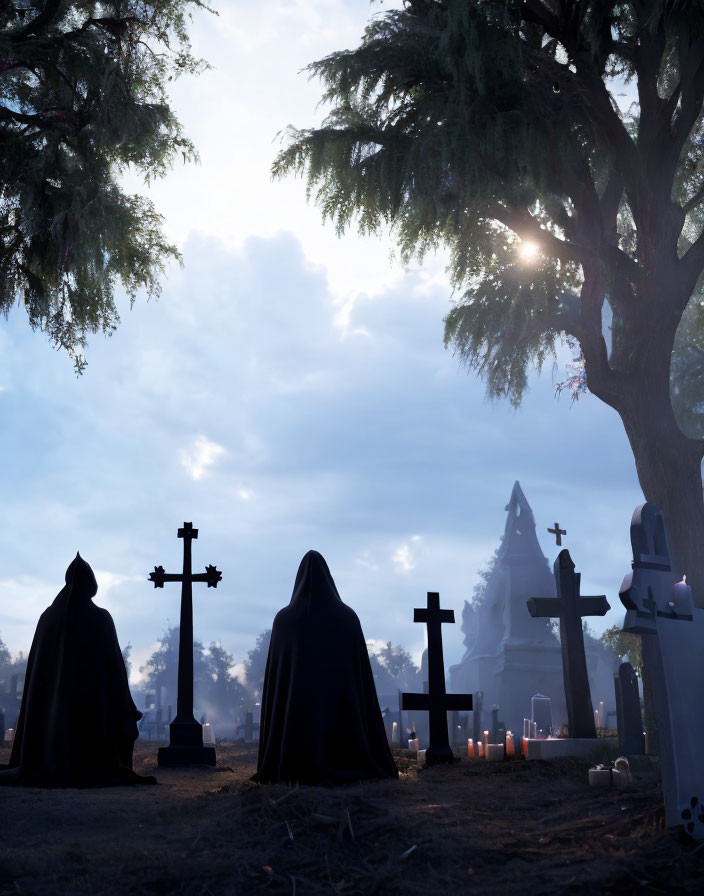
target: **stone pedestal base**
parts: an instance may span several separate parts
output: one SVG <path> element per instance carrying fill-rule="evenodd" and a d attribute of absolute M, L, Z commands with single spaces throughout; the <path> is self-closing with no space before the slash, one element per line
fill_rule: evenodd
<path fill-rule="evenodd" d="M 215 766 L 216 762 L 216 755 L 214 746 L 192 745 L 172 745 L 158 749 L 158 766 Z"/>
<path fill-rule="evenodd" d="M 427 766 L 435 765 L 445 763 L 454 763 L 456 759 L 451 748 L 427 748 L 426 750 L 418 751 L 419 764 Z"/>
<path fill-rule="evenodd" d="M 618 738 L 549 738 L 547 739 L 526 739 L 525 759 L 550 759 L 558 757 L 588 757 L 593 749 L 604 746 L 611 748 L 618 748 Z"/>

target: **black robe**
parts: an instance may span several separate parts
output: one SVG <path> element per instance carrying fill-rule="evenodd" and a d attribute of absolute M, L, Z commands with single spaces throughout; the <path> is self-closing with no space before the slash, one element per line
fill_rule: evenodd
<path fill-rule="evenodd" d="M 274 619 L 263 688 L 257 773 L 253 779 L 263 783 L 283 781 L 311 784 L 337 784 L 372 778 L 396 778 L 398 774 L 387 740 L 365 641 L 357 614 L 341 601 L 325 560 L 319 553 L 309 550 L 300 564 L 290 604 L 278 612 Z"/>
<path fill-rule="evenodd" d="M 21 706 L 8 770 L 0 772 L 0 785 L 20 784 L 51 787 L 102 786 L 132 783 L 155 783 L 155 779 L 137 775 L 132 769 L 132 752 L 138 732 L 136 723 L 141 717 L 130 694 L 125 666 L 112 619 L 108 611 L 93 605 L 92 598 L 98 591 L 92 568 L 77 554 L 66 571 L 66 585 L 40 617 L 29 654 Z"/>

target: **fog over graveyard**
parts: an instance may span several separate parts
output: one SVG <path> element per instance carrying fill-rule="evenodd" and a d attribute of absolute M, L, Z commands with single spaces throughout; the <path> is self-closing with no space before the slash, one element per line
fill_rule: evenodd
<path fill-rule="evenodd" d="M 366 1 L 300 0 L 261 20 L 253 3 L 223 3 L 219 19 L 199 15 L 192 28 L 194 51 L 210 61 L 214 69 L 173 89 L 174 108 L 199 149 L 202 165 L 177 169 L 150 191 L 184 257 L 184 268 L 169 267 L 160 302 L 122 303 L 122 322 L 112 339 L 91 338 L 85 375 L 77 379 L 68 358 L 49 349 L 45 336 L 30 331 L 20 309 L 0 329 L 0 406 L 5 425 L 0 448 L 3 502 L 0 635 L 13 655 L 28 650 L 38 616 L 62 587 L 65 568 L 78 550 L 94 568 L 100 588 L 95 602 L 111 611 L 122 646 L 132 644 L 132 684 L 166 628 L 178 624 L 179 588 L 154 589 L 146 578 L 156 564 L 178 572 L 182 554 L 176 531 L 187 520 L 201 530 L 193 549 L 194 570 L 214 563 L 224 574 L 218 589 L 194 588 L 195 637 L 203 643 L 218 642 L 240 663 L 290 595 L 298 563 L 310 547 L 324 554 L 343 600 L 357 611 L 366 639 L 404 645 L 419 662 L 424 628 L 413 624 L 413 607 L 424 605 L 426 591 L 437 591 L 458 622 L 444 631 L 446 667 L 462 657 L 461 611 L 503 534 L 511 488 L 518 479 L 535 516 L 538 539 L 551 568 L 558 549 L 547 529 L 559 521 L 586 594 L 605 594 L 613 609 L 589 624 L 598 633 L 624 619 L 617 591 L 630 562 L 629 524 L 634 507 L 643 500 L 623 427 L 616 413 L 588 394 L 572 405 L 568 393 L 555 400 L 555 385 L 566 378 L 571 354 L 565 347 L 558 368 L 534 375 L 521 409 L 485 401 L 484 388 L 443 346 L 443 318 L 450 308 L 451 291 L 440 256 L 407 268 L 389 257 L 392 241 L 364 240 L 349 232 L 341 241 L 305 198 L 305 186 L 296 180 L 269 182 L 277 130 L 314 121 L 319 86 L 291 73 L 343 45 L 355 45 L 373 8 Z"/>

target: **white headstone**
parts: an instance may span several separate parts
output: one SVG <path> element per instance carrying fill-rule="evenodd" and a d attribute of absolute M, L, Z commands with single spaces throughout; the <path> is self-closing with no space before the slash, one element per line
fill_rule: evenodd
<path fill-rule="evenodd" d="M 552 733 L 552 724 L 551 701 L 549 697 L 541 694 L 536 694 L 531 699 L 531 720 L 536 723 L 537 730 L 546 736 Z"/>

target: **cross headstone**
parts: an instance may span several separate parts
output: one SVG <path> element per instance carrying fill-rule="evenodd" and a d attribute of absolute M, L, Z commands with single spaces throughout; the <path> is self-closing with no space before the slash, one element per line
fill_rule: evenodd
<path fill-rule="evenodd" d="M 623 630 L 642 634 L 643 665 L 649 669 L 655 715 L 657 719 L 666 825 L 681 826 L 695 839 L 704 841 L 704 768 L 701 745 L 704 740 L 704 718 L 693 703 L 704 691 L 704 665 L 701 660 L 704 637 L 704 610 L 692 606 L 691 593 L 676 599 L 673 590 L 674 582 L 662 513 L 655 505 L 646 502 L 635 509 L 631 523 L 631 540 L 633 551 L 632 571 L 624 579 L 619 595 L 627 610 Z"/>
<path fill-rule="evenodd" d="M 638 683 L 637 677 L 629 661 L 620 665 L 618 672 L 614 676 L 617 716 L 618 739 L 620 752 L 629 755 L 643 755 L 645 751 L 645 746 Z"/>
<path fill-rule="evenodd" d="M 562 535 L 567 535 L 566 530 L 560 528 L 559 523 L 555 521 L 555 529 L 548 528 L 548 532 L 556 536 L 556 545 L 560 547 L 562 543 L 561 538 Z"/>
<path fill-rule="evenodd" d="M 426 765 L 453 761 L 454 757 L 448 738 L 447 711 L 472 709 L 472 694 L 446 694 L 441 623 L 455 623 L 454 610 L 441 610 L 438 592 L 427 592 L 427 608 L 414 608 L 414 622 L 426 623 L 428 635 L 428 693 L 403 693 L 402 698 L 402 705 L 405 710 L 427 711 L 429 716 L 429 742 L 425 757 Z"/>
<path fill-rule="evenodd" d="M 560 624 L 560 638 L 562 654 L 564 683 L 570 736 L 574 738 L 595 738 L 596 734 L 585 655 L 582 624 L 582 616 L 603 615 L 611 608 L 605 596 L 579 597 L 581 575 L 574 572 L 575 567 L 568 550 L 564 549 L 559 554 L 554 564 L 554 572 L 557 588 L 557 598 L 534 597 L 527 601 L 528 609 L 532 617 L 558 617 Z"/>
<path fill-rule="evenodd" d="M 149 576 L 155 588 L 163 588 L 165 582 L 181 582 L 177 708 L 177 714 L 170 724 L 170 746 L 160 748 L 158 752 L 158 765 L 163 766 L 186 765 L 216 765 L 215 747 L 203 745 L 203 729 L 193 715 L 193 625 L 192 586 L 193 582 L 207 583 L 208 587 L 216 587 L 223 574 L 213 566 L 208 564 L 205 573 L 192 573 L 191 542 L 198 537 L 198 529 L 193 527 L 192 522 L 185 522 L 176 535 L 183 540 L 183 571 L 179 574 L 165 573 L 163 566 L 157 566 Z"/>

